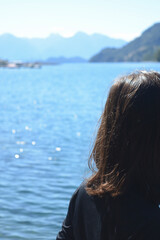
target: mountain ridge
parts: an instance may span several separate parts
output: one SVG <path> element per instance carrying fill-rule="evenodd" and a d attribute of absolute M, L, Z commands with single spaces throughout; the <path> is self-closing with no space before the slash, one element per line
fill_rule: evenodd
<path fill-rule="evenodd" d="M 15 35 L 8 33 L 0 35 L 0 59 L 17 60 L 27 61 L 40 59 L 45 60 L 51 57 L 56 57 L 63 56 L 67 58 L 78 56 L 85 59 L 89 59 L 94 53 L 99 51 L 106 46 L 111 47 L 115 47 L 117 48 L 122 46 L 127 43 L 124 40 L 111 38 L 102 34 L 92 35 L 89 35 L 83 32 L 79 32 L 71 37 L 66 38 L 61 36 L 62 35 L 52 33 L 46 38 L 34 38 L 16 37 Z M 99 39 L 97 41 L 97 35 Z"/>
<path fill-rule="evenodd" d="M 105 48 L 95 55 L 91 57 L 89 61 L 92 62 L 127 62 L 152 61 L 156 61 L 156 54 L 160 47 L 160 23 L 155 23 L 155 24 L 145 30 L 141 35 L 130 42 L 124 46 L 118 49 L 114 48 Z"/>

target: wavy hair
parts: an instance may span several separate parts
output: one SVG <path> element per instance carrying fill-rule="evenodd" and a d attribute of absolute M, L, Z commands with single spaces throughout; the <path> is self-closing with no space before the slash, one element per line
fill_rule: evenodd
<path fill-rule="evenodd" d="M 96 170 L 94 170 L 92 175 L 87 181 L 86 189 L 89 195 L 102 195 L 107 192 L 113 197 L 119 196 L 124 193 L 134 185 L 139 186 L 144 193 L 149 194 L 154 198 L 160 198 L 160 74 L 153 71 L 148 72 L 144 71 L 140 71 L 120 78 L 115 82 L 111 88 L 100 120 L 100 124 L 93 148 L 89 160 L 89 165 L 91 169 L 93 165 L 93 160 L 96 165 Z"/>

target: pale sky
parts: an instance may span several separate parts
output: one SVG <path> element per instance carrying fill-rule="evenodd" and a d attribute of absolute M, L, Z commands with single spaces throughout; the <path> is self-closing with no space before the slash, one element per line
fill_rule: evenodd
<path fill-rule="evenodd" d="M 120 38 L 127 40 L 130 40 L 138 36 L 147 28 L 157 22 L 160 22 L 160 0 L 0 0 L 0 34 L 5 33 L 11 33 L 17 36 L 24 37 L 46 37 L 52 33 L 58 33 L 66 37 L 71 36 L 80 30 L 89 34 L 96 33 L 101 33 L 111 37 Z"/>

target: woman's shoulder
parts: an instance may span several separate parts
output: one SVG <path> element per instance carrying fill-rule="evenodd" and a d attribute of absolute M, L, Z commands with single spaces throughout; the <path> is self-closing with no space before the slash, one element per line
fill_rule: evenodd
<path fill-rule="evenodd" d="M 89 195 L 86 190 L 86 182 L 83 182 L 76 190 L 73 195 L 70 201 L 69 207 L 69 211 L 73 213 L 73 219 L 82 219 L 88 221 L 91 219 L 98 219 L 100 220 L 104 214 L 105 210 L 106 201 L 106 197 L 104 196 L 102 197 Z"/>
<path fill-rule="evenodd" d="M 100 239 L 101 225 L 101 220 L 103 211 L 104 213 L 104 208 L 102 204 L 101 205 L 102 198 L 100 198 L 96 196 L 91 196 L 87 193 L 86 188 L 86 184 L 84 181 L 76 190 L 73 194 L 70 201 L 68 210 L 67 215 L 63 223 L 62 228 L 57 237 L 57 240 L 61 239 L 70 240 L 74 239 L 78 240 L 87 239 L 85 235 L 90 236 L 89 239 L 95 240 Z"/>
<path fill-rule="evenodd" d="M 87 203 L 92 203 L 93 205 L 93 203 L 97 197 L 92 196 L 87 193 L 86 188 L 86 182 L 84 182 L 86 181 L 82 182 L 78 188 L 76 189 L 71 198 L 70 204 L 73 203 L 75 203 L 73 204 L 79 207 L 82 205 L 85 205 L 85 207 Z"/>
<path fill-rule="evenodd" d="M 80 203 L 78 204 L 83 204 L 83 201 L 86 205 L 86 202 L 89 202 L 93 204 L 94 202 L 94 204 L 98 204 L 98 202 L 102 202 L 100 203 L 104 202 L 104 201 L 108 195 L 107 193 L 103 196 L 94 195 L 90 195 L 87 193 L 86 186 L 87 182 L 85 181 L 83 182 L 82 182 L 78 188 L 77 188 L 73 194 L 72 199 L 76 200 L 76 202 Z"/>

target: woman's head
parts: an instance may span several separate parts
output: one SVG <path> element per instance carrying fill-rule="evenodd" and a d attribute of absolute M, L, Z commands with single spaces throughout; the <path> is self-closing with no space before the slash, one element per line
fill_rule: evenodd
<path fill-rule="evenodd" d="M 87 190 L 89 194 L 100 195 L 107 191 L 113 196 L 117 196 L 123 193 L 132 186 L 137 185 L 146 192 L 149 190 L 151 194 L 155 195 L 157 186 L 160 186 L 160 74 L 156 72 L 148 72 L 143 71 L 131 74 L 120 78 L 114 83 L 110 90 L 101 119 L 100 125 L 93 150 L 90 157 L 90 163 L 92 159 L 96 164 L 97 169 L 87 183 Z"/>

